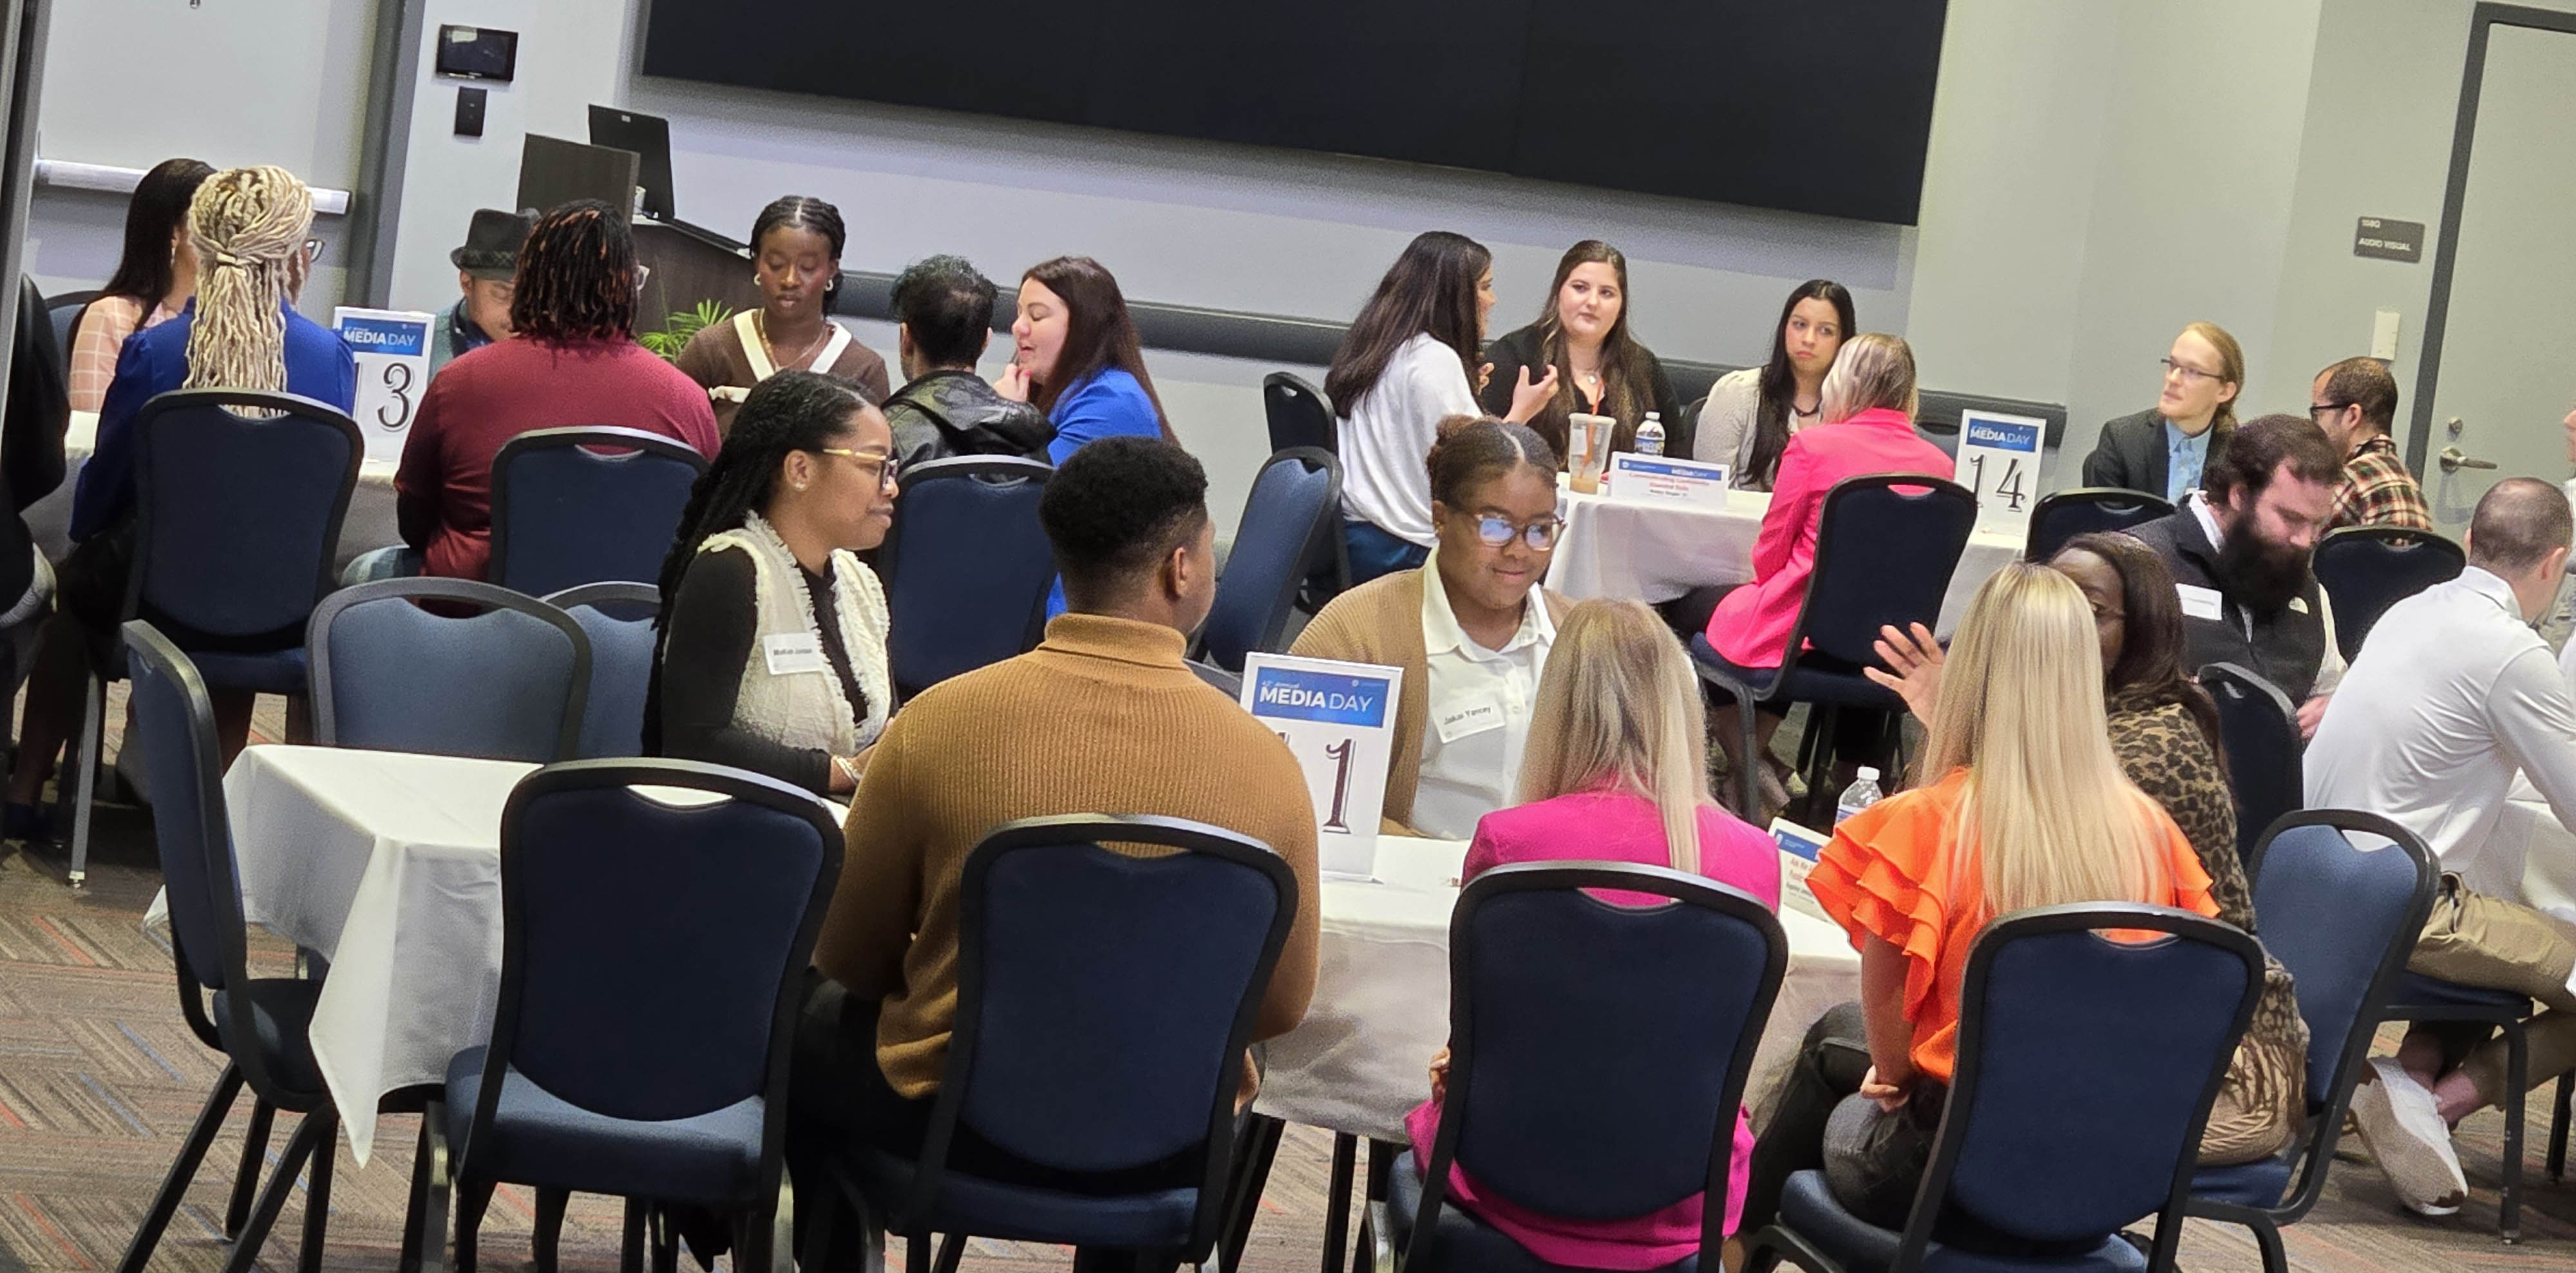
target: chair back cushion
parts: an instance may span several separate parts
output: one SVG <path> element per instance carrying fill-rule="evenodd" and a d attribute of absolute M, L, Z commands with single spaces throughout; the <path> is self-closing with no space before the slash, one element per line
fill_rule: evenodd
<path fill-rule="evenodd" d="M 1337 454 L 1337 438 L 1334 411 L 1322 390 L 1293 373 L 1275 372 L 1263 377 L 1263 400 L 1272 453 L 1308 446 Z"/>
<path fill-rule="evenodd" d="M 1936 624 L 1951 576 L 1976 520 L 1975 497 L 1954 482 L 1913 475 L 1876 475 L 1846 479 L 1829 492 L 1823 505 L 1814 562 L 1800 623 L 1802 635 L 1817 651 L 1850 664 L 1875 663 L 1873 645 L 1883 625 Z"/>
<path fill-rule="evenodd" d="M 2194 1153 L 2205 1102 L 2231 1056 L 2259 986 L 2259 949 L 2247 938 L 2239 949 L 2182 936 L 2127 942 L 2087 930 L 2012 935 L 2011 916 L 1981 937 L 1967 976 L 1955 1101 L 1969 1100 L 1968 1118 L 1947 1196 L 1949 1204 L 2008 1234 L 2043 1243 L 2099 1238 L 2164 1208 L 2184 1160 Z M 2235 935 L 2235 931 L 2194 916 L 2190 927 Z"/>
<path fill-rule="evenodd" d="M 2340 650 L 2348 659 L 2357 655 L 2369 631 L 2386 610 L 2400 600 L 2458 576 L 2465 567 L 2465 553 L 2459 544 L 2433 533 L 2386 526 L 2362 526 L 2333 530 L 2318 545 L 2312 559 L 2313 573 L 2330 598 Z"/>
<path fill-rule="evenodd" d="M 994 1145 L 1031 1162 L 1064 1171 L 1103 1172 L 1156 1163 L 1207 1139 L 1216 1100 L 1231 1097 L 1241 1062 L 1228 1054 L 1250 1004 L 1261 994 L 1293 901 L 1294 878 L 1204 851 L 1138 856 L 1101 847 L 1087 839 L 1005 844 L 995 837 L 979 847 L 968 868 L 961 915 L 960 1028 L 974 1030 L 959 1118 Z"/>
<path fill-rule="evenodd" d="M 134 729 L 128 740 L 141 747 L 144 763 L 153 775 L 154 832 L 178 959 L 199 984 L 216 991 L 229 988 L 227 949 L 240 940 L 244 912 L 218 764 L 211 706 L 204 686 L 186 655 L 149 625 L 137 621 L 126 626 Z"/>
<path fill-rule="evenodd" d="M 2302 746 L 2294 707 L 2279 689 L 2258 675 L 2233 663 L 2216 663 L 2199 669 L 2199 678 L 2217 705 L 2237 817 L 2240 856 L 2246 856 L 2268 827 L 2281 816 L 2304 806 Z"/>
<path fill-rule="evenodd" d="M 642 756 L 642 726 L 654 652 L 653 616 L 621 620 L 589 605 L 578 605 L 567 611 L 589 638 L 592 658 L 577 755 L 583 758 Z"/>
<path fill-rule="evenodd" d="M 2378 1018 L 2365 996 L 2393 944 L 2413 944 L 2419 877 L 2428 887 L 2432 874 L 2404 849 L 2394 845 L 2366 850 L 2358 847 L 2336 826 L 2320 823 L 2286 827 L 2261 851 L 2254 900 L 2263 943 L 2291 974 L 2298 1008 L 2310 1032 L 2306 1089 L 2312 1102 L 2322 1101 L 2333 1086 L 2336 1068 L 2354 1031 L 2374 1031 Z"/>
<path fill-rule="evenodd" d="M 929 462 L 906 470 L 883 554 L 890 620 L 889 663 L 896 689 L 906 698 L 942 680 L 1019 654 L 1033 646 L 1041 612 L 1054 577 L 1052 552 L 1036 512 L 1048 468 L 1035 462 L 997 457 L 969 457 Z"/>
<path fill-rule="evenodd" d="M 506 1061 L 546 1091 L 585 1110 L 623 1119 L 668 1120 L 708 1113 L 762 1092 L 783 979 L 800 970 L 790 966 L 827 857 L 836 862 L 842 846 L 805 816 L 738 797 L 688 805 L 670 789 L 603 786 L 558 790 L 512 803 L 503 838 L 506 920 L 517 927 L 514 1003 Z"/>
<path fill-rule="evenodd" d="M 683 444 L 636 429 L 595 428 L 543 430 L 513 438 L 495 457 L 492 482 L 490 582 L 538 596 L 579 585 L 607 581 L 655 582 L 695 483 L 707 462 Z"/>
<path fill-rule="evenodd" d="M 2174 507 L 2167 501 L 2144 492 L 2108 487 L 2090 487 L 2056 492 L 2042 498 L 2034 510 L 2029 527 L 2026 554 L 2027 560 L 2046 563 L 2068 541 L 2082 534 L 2124 530 L 2170 514 Z"/>
<path fill-rule="evenodd" d="M 1245 654 L 1278 648 L 1294 603 L 1297 584 L 1307 573 L 1319 526 L 1339 519 L 1339 482 L 1330 456 L 1315 452 L 1315 466 L 1299 457 L 1274 457 L 1256 477 L 1201 636 L 1207 658 L 1226 670 L 1241 672 Z"/>
<path fill-rule="evenodd" d="M 322 633 L 314 663 L 318 725 L 328 745 L 544 763 L 561 758 L 569 738 L 578 739 L 578 724 L 567 730 L 567 714 L 578 716 L 589 662 L 586 642 L 570 619 L 529 597 L 520 608 L 497 607 L 464 618 L 430 612 L 398 589 L 409 581 L 391 581 L 394 591 L 343 606 L 327 606 L 316 618 Z"/>
<path fill-rule="evenodd" d="M 1538 1213 L 1593 1221 L 1645 1215 L 1701 1192 L 1709 1185 L 1712 1149 L 1732 1135 L 1737 1106 L 1721 1102 L 1740 1049 L 1758 1035 L 1778 978 L 1777 929 L 1690 901 L 1625 907 L 1571 886 L 1496 894 L 1460 908 L 1452 943 L 1471 1010 L 1466 1062 L 1472 1066 L 1454 1156 L 1483 1188 Z"/>
<path fill-rule="evenodd" d="M 330 583 L 330 568 L 364 444 L 353 422 L 327 405 L 290 395 L 195 389 L 160 395 L 140 408 L 135 425 L 139 535 L 132 568 L 133 614 L 150 620 L 175 641 L 190 648 L 279 649 L 301 645 L 306 618 Z M 287 408 L 289 414 L 252 419 L 233 407 Z"/>

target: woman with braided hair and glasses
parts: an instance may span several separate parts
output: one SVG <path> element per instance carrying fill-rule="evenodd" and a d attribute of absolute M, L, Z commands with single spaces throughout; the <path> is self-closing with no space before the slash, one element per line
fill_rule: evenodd
<path fill-rule="evenodd" d="M 526 431 L 562 427 L 622 427 L 670 437 L 712 458 L 720 442 L 705 390 L 632 339 L 636 299 L 644 277 L 625 219 L 603 201 L 577 199 L 540 216 L 520 251 L 511 305 L 513 336 L 457 356 L 429 383 L 409 432 L 395 479 L 398 528 L 405 543 L 422 555 L 426 575 L 481 580 L 486 574 L 490 549 L 490 473 L 503 445 Z"/>
<path fill-rule="evenodd" d="M 839 289 L 846 230 L 838 209 L 828 201 L 791 194 L 772 201 L 758 214 L 751 232 L 751 258 L 762 304 L 697 332 L 675 364 L 708 391 L 721 433 L 727 433 L 750 389 L 782 370 L 811 370 L 855 382 L 872 403 L 883 404 L 891 390 L 886 362 L 829 317 L 831 301 Z"/>
<path fill-rule="evenodd" d="M 880 545 L 891 523 L 897 476 L 891 428 L 882 413 L 847 381 L 809 371 L 782 371 L 760 382 L 746 397 L 725 448 L 695 486 L 660 576 L 659 642 L 645 716 L 645 752 L 747 768 L 822 794 L 846 797 L 856 787 L 867 749 L 882 731 L 894 704 L 887 655 L 888 606 L 877 576 L 854 555 Z"/>
<path fill-rule="evenodd" d="M 292 308 L 320 245 L 310 237 L 313 198 L 305 185 L 283 169 L 265 166 L 225 170 L 203 180 L 189 204 L 188 233 L 199 270 L 195 296 L 177 316 L 126 340 L 102 405 L 94 454 L 81 471 L 68 530 L 75 546 L 58 569 L 60 610 L 47 624 L 31 675 L 20 753 L 9 791 L 4 828 L 14 838 L 34 828 L 34 803 L 78 710 L 86 672 L 104 665 L 122 609 L 135 538 L 134 419 L 144 404 L 161 393 L 188 387 L 285 391 L 349 411 L 357 389 L 354 358 L 339 338 Z M 218 690 L 213 696 L 226 759 L 241 747 L 249 726 L 250 694 Z"/>

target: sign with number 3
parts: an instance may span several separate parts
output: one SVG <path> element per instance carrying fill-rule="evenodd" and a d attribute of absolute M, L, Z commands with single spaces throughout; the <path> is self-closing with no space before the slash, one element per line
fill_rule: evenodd
<path fill-rule="evenodd" d="M 1392 748 L 1392 737 L 1402 668 L 1254 653 L 1247 655 L 1241 705 L 1276 731 L 1289 746 L 1304 773 L 1317 820 L 1320 867 L 1327 875 L 1366 878 L 1371 874 Z"/>
<path fill-rule="evenodd" d="M 2029 518 L 2041 494 L 2041 469 L 2046 422 L 2042 419 L 1968 411 L 1962 413 L 1954 479 L 1974 493 L 1978 504 L 1977 530 L 2006 533 L 2018 540 L 2027 538 Z"/>
<path fill-rule="evenodd" d="M 353 416 L 365 438 L 365 459 L 398 463 L 428 377 L 430 330 L 436 316 L 428 313 L 380 310 L 343 306 L 334 310 L 334 329 L 351 349 L 357 365 L 357 396 Z"/>

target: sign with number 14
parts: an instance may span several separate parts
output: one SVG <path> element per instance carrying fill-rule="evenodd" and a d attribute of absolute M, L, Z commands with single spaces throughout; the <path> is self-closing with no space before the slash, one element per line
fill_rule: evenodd
<path fill-rule="evenodd" d="M 1305 775 L 1318 826 L 1319 865 L 1327 875 L 1367 878 L 1373 871 L 1375 842 L 1380 824 L 1402 668 L 1254 653 L 1246 656 L 1241 704 L 1287 742 Z"/>
<path fill-rule="evenodd" d="M 1974 493 L 1978 506 L 1977 529 L 2026 538 L 2030 516 L 2041 494 L 2041 468 L 2046 422 L 2041 419 L 1969 411 L 1962 413 L 1954 479 Z"/>

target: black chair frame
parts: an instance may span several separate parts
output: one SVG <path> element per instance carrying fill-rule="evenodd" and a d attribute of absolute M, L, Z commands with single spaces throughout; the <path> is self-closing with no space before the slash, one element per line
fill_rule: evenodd
<path fill-rule="evenodd" d="M 1338 423 L 1330 400 L 1322 390 L 1294 373 L 1279 371 L 1265 375 L 1262 384 L 1265 423 L 1274 453 L 1310 447 L 1338 453 Z M 1309 436 L 1314 430 L 1281 420 L 1281 412 L 1302 409 L 1296 401 L 1307 397 L 1321 407 L 1323 423 L 1320 437 Z"/>
<path fill-rule="evenodd" d="M 2389 525 L 2344 526 L 2328 532 L 2318 543 L 2313 559 L 2324 567 L 2317 571 L 2319 585 L 2331 602 L 2337 602 L 2335 582 L 2344 579 L 2338 566 L 2352 544 L 2375 543 L 2390 552 L 2419 553 L 2442 559 L 2449 571 L 2443 578 L 2455 578 L 2466 565 L 2466 554 L 2461 545 L 2435 532 Z M 2338 650 L 2347 661 L 2357 657 L 2368 634 L 2387 607 L 2366 613 L 2340 602 L 2334 615 Z"/>
<path fill-rule="evenodd" d="M 152 555 L 142 548 L 152 542 L 153 496 L 159 481 L 153 448 L 146 443 L 166 413 L 202 407 L 248 408 L 292 415 L 342 432 L 349 452 L 338 494 L 325 523 L 315 573 L 315 599 L 317 603 L 337 585 L 333 559 L 364 456 L 364 435 L 347 413 L 325 402 L 287 393 L 219 388 L 175 390 L 155 396 L 138 409 L 135 419 L 136 542 L 119 621 L 143 619 L 184 637 L 197 636 L 167 616 L 143 610 Z M 87 681 L 83 723 L 77 732 L 70 784 L 73 822 L 67 878 L 73 888 L 84 886 L 104 726 L 105 681 L 93 674 Z M 202 475 L 183 473 L 176 479 L 184 485 L 197 483 Z M 295 705 L 290 704 L 290 732 L 294 728 Z M 292 641 L 274 648 L 292 648 Z"/>
<path fill-rule="evenodd" d="M 1288 864 L 1264 843 L 1205 824 L 1162 816 L 1077 814 L 1016 819 L 990 831 L 969 855 L 960 875 L 956 1011 L 940 1086 L 931 1113 L 911 1194 L 896 1212 L 881 1217 L 847 1171 L 829 1170 L 829 1188 L 862 1218 L 870 1270 L 879 1265 L 883 1232 L 905 1236 L 910 1268 L 929 1268 L 928 1220 L 937 1205 L 980 1038 L 980 1006 L 986 972 L 979 937 L 984 929 L 987 881 L 999 860 L 1021 850 L 1091 845 L 1128 844 L 1173 848 L 1213 856 L 1258 871 L 1272 882 L 1278 902 L 1224 1048 L 1209 1117 L 1204 1164 L 1189 1244 L 1179 1254 L 1184 1262 L 1202 1262 L 1215 1245 L 1228 1217 L 1227 1187 L 1234 1163 L 1234 1099 L 1261 999 L 1297 914 L 1298 884 Z M 817 1213 L 807 1218 L 806 1263 L 817 1268 L 829 1245 L 834 1207 L 817 1202 Z M 936 1267 L 942 1273 L 955 1273 L 966 1233 L 941 1234 Z"/>
<path fill-rule="evenodd" d="M 1450 939 L 1451 984 L 1457 988 L 1475 985 L 1476 951 L 1467 928 L 1477 909 L 1501 897 L 1523 892 L 1598 889 L 1645 893 L 1714 911 L 1752 926 L 1767 939 L 1767 958 L 1757 973 L 1758 986 L 1729 1064 L 1717 1107 L 1721 1112 L 1710 1149 L 1707 1196 L 1723 1200 L 1728 1188 L 1736 1110 L 1787 966 L 1788 942 L 1775 914 L 1757 899 L 1733 887 L 1664 867 L 1625 863 L 1529 863 L 1485 871 L 1465 887 L 1453 911 Z M 1452 995 L 1448 1095 L 1442 1109 L 1402 1267 L 1418 1267 L 1435 1234 L 1475 1072 L 1475 1001 L 1473 995 Z M 1725 1207 L 1705 1206 L 1699 1267 L 1716 1273 L 1725 1236 Z M 1369 1221 L 1378 1242 L 1391 1235 L 1380 1215 L 1385 1204 L 1371 1203 Z M 1376 1243 L 1363 1241 L 1363 1253 Z"/>
<path fill-rule="evenodd" d="M 530 452 L 576 447 L 599 449 L 612 448 L 628 454 L 596 456 L 602 461 L 615 463 L 649 455 L 687 463 L 703 478 L 709 467 L 708 459 L 689 446 L 670 437 L 633 428 L 606 426 L 578 426 L 535 430 L 513 437 L 496 452 L 489 475 L 490 541 L 488 583 L 508 587 L 511 472 L 514 460 Z"/>
<path fill-rule="evenodd" d="M 2245 963 L 2246 979 L 2228 1034 L 2241 1040 L 2264 988 L 2265 957 L 2258 941 L 2241 930 L 2180 908 L 2131 903 L 2081 903 L 2027 909 L 1993 921 L 1978 935 L 1963 976 L 1965 991 L 1957 1048 L 1957 1066 L 1931 1154 L 1889 1273 L 1913 1273 L 1922 1267 L 1979 1099 L 1986 985 L 1996 954 L 2017 938 L 2084 930 L 2150 930 L 2201 941 L 2238 956 Z M 2167 1273 L 2174 1268 L 2196 1162 L 2194 1153 L 2228 1068 L 2224 1057 L 2212 1069 L 2184 1137 L 2165 1204 L 2157 1212 L 2148 1266 L 2152 1273 Z M 1777 1222 L 1748 1240 L 1744 1267 L 1762 1273 L 1786 1258 L 1815 1273 L 1842 1273 L 1841 1267 L 1811 1242 Z"/>
<path fill-rule="evenodd" d="M 465 1145 L 446 1143 L 443 1088 L 427 1101 L 422 1153 L 430 1207 L 415 1210 L 417 1233 L 407 1233 L 405 1246 L 438 1252 L 445 1239 L 450 1189 L 488 1188 L 495 1180 L 475 1180 L 473 1144 L 494 1123 L 518 1029 L 528 953 L 519 828 L 530 803 L 556 792 L 650 785 L 704 792 L 802 818 L 813 826 L 826 844 L 773 1007 L 767 1068 L 761 1083 L 764 1098 L 763 1145 L 754 1202 L 736 1235 L 735 1268 L 763 1271 L 771 1267 L 772 1218 L 780 1190 L 789 1106 L 788 1077 L 805 982 L 795 972 L 808 964 L 843 863 L 840 855 L 827 850 L 842 839 L 841 823 L 829 805 L 800 788 L 754 773 L 706 762 L 657 758 L 602 758 L 555 763 L 530 774 L 514 787 L 503 811 L 501 841 L 503 956 L 492 1033 Z M 561 1189 L 549 1189 L 539 1208 L 541 1267 L 552 1267 L 553 1230 L 562 1220 Z M 652 1200 L 630 1199 L 627 1206 L 627 1268 L 634 1268 L 641 1222 Z M 476 1237 L 462 1230 L 457 1236 L 457 1267 L 472 1268 L 476 1260 Z"/>
<path fill-rule="evenodd" d="M 329 648 L 333 621 L 343 612 L 355 606 L 391 599 L 458 602 L 490 610 L 509 610 L 536 618 L 563 633 L 572 642 L 574 654 L 569 690 L 555 754 L 559 760 L 577 753 L 592 660 L 588 636 L 568 613 L 548 602 L 489 583 L 440 577 L 411 577 L 376 581 L 342 589 L 324 598 L 311 615 L 307 644 L 310 657 L 311 698 L 318 744 L 338 746 Z"/>
<path fill-rule="evenodd" d="M 145 620 L 128 620 L 119 632 L 128 650 L 174 681 L 189 703 L 196 772 L 163 776 L 161 782 L 192 782 L 202 794 L 196 838 L 209 855 L 205 867 L 217 913 L 215 951 L 182 952 L 174 925 L 172 944 L 181 1012 L 192 1034 L 228 1060 L 123 1256 L 118 1273 L 143 1273 L 240 1092 L 247 1086 L 255 1100 L 225 1216 L 224 1235 L 234 1240 L 223 1273 L 249 1273 L 308 1160 L 310 1164 L 299 1273 L 319 1273 L 323 1256 L 339 1117 L 328 1091 L 300 1092 L 285 1085 L 256 1046 L 235 1052 L 224 1046 L 224 1033 L 245 1041 L 259 1036 L 249 984 L 245 918 L 226 816 L 212 707 L 206 686 L 186 653 Z M 263 1189 L 255 1192 L 274 1115 L 280 1111 L 303 1115 Z M 209 1014 L 207 989 L 191 969 L 190 958 L 214 960 L 234 993 L 223 996 L 221 1029 Z M 410 1088 L 386 1095 L 377 1112 L 423 1111 L 429 1088 Z M 412 1188 L 416 1207 L 429 1180 L 425 1159 L 415 1163 Z M 405 1267 L 417 1267 L 420 1250 L 407 1233 L 401 1253 Z"/>
<path fill-rule="evenodd" d="M 2173 513 L 2174 504 L 2150 493 L 2119 487 L 2079 487 L 2054 492 L 2042 497 L 2034 507 L 2024 553 L 2025 559 L 2040 564 L 2054 556 L 2065 541 L 2083 533 L 2123 529 Z M 2111 516 L 2100 518 L 2104 525 L 2092 525 L 2061 535 L 2049 524 L 2052 511 L 2077 508 L 2108 511 Z M 2120 506 L 2134 506 L 2134 513 Z"/>
<path fill-rule="evenodd" d="M 1821 564 L 1809 574 L 1797 617 L 1787 637 L 1782 661 L 1768 696 L 1757 694 L 1752 686 L 1696 657 L 1691 662 L 1700 678 L 1728 692 L 1738 701 L 1743 763 L 1736 766 L 1742 810 L 1748 819 L 1759 806 L 1758 771 L 1761 761 L 1755 706 L 1775 700 L 1787 688 L 1804 652 L 1807 625 L 1823 570 Z M 1850 477 L 1836 483 L 1826 495 L 1819 515 L 1818 556 L 1820 560 L 1827 530 L 1833 529 L 1837 507 L 1859 492 L 1905 487 L 1947 490 L 1973 503 L 1973 496 L 1956 482 L 1930 475 L 1893 473 Z M 1973 527 L 1973 519 L 1963 525 L 1959 544 L 1951 553 L 1953 573 Z M 1817 765 L 1831 763 L 1830 738 L 1817 750 Z M 1902 706 L 1892 691 L 1884 691 L 1892 707 L 1901 710 Z M 1881 767 L 1893 773 L 1893 764 Z"/>
<path fill-rule="evenodd" d="M 596 609 L 618 606 L 645 606 L 657 612 L 662 601 L 657 584 L 646 582 L 604 581 L 570 587 L 539 599 L 566 612 L 577 606 L 590 606 Z"/>
<path fill-rule="evenodd" d="M 2223 736 L 2224 703 L 2218 687 L 2233 686 L 2258 702 L 2268 702 L 2286 723 L 2287 736 L 2292 745 L 2282 760 L 2287 771 L 2272 778 L 2292 800 L 2285 812 L 2295 812 L 2303 801 L 2304 783 L 2296 705 L 2277 687 L 2258 674 L 2236 663 L 2218 662 L 2203 666 L 2195 674 L 2222 707 L 2222 732 Z M 2249 881 L 2256 878 L 2260 852 L 2270 826 L 2245 816 L 2248 811 L 2239 801 L 2237 850 Z M 2231 801 L 2235 799 L 2237 786 L 2253 773 L 2253 757 L 2229 753 L 2228 758 Z"/>
<path fill-rule="evenodd" d="M 2186 1205 L 2187 1215 L 2246 1226 L 2254 1236 L 2266 1273 L 2287 1273 L 2288 1263 L 2278 1229 L 2298 1221 L 2313 1208 L 2321 1194 L 2359 1073 L 2367 1061 L 2389 995 L 2412 952 L 2414 934 L 2419 933 L 2429 913 L 2439 875 L 2431 853 L 2418 836 L 2385 817 L 2350 810 L 2313 810 L 2286 814 L 2265 831 L 2245 864 L 2251 880 L 2275 836 L 2305 826 L 2330 826 L 2346 834 L 2360 833 L 2384 836 L 2415 865 L 2417 878 L 2414 896 L 2399 924 L 2405 939 L 2391 943 L 2371 977 L 2335 1065 L 2329 1088 L 2322 1098 L 2310 1093 L 2309 1142 L 2300 1155 L 2297 1186 L 2280 1204 L 2265 1209 L 2193 1196 Z"/>

